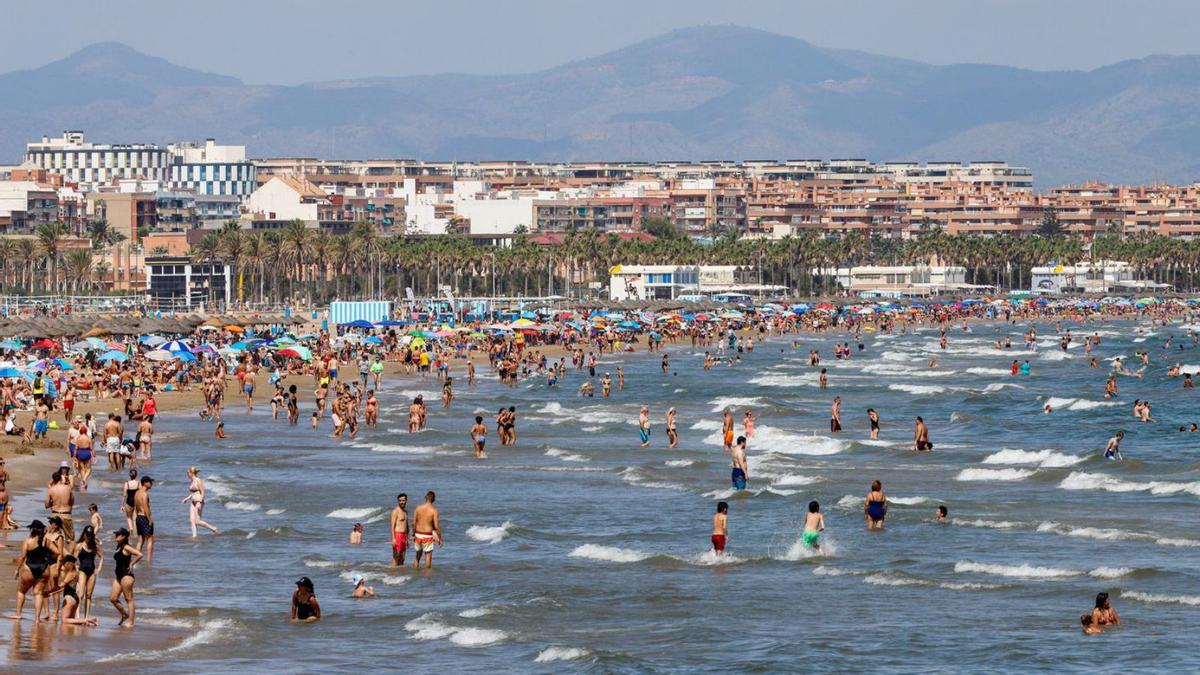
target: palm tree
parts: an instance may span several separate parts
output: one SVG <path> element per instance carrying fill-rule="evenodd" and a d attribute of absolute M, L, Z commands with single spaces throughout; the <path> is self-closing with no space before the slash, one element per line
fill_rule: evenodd
<path fill-rule="evenodd" d="M 92 290 L 93 272 L 95 262 L 93 252 L 87 249 L 78 249 L 69 252 L 65 257 L 64 262 L 67 278 L 74 292 L 79 292 L 86 282 L 88 290 Z"/>
<path fill-rule="evenodd" d="M 243 300 L 242 275 L 241 263 L 245 250 L 245 239 L 239 225 L 236 221 L 230 220 L 216 233 L 217 239 L 217 250 L 221 257 L 229 263 L 236 278 L 237 288 L 236 298 L 239 303 Z"/>
<path fill-rule="evenodd" d="M 52 292 L 57 292 L 58 286 L 58 270 L 59 262 L 62 252 L 62 240 L 67 236 L 67 230 L 61 222 L 55 222 L 39 224 L 35 231 L 39 246 L 47 261 L 47 267 L 46 288 Z"/>

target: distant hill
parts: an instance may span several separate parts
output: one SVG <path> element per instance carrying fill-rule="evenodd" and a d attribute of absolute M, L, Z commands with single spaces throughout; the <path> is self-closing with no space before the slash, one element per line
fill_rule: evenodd
<path fill-rule="evenodd" d="M 988 65 L 937 66 L 860 52 L 819 48 L 799 39 L 734 26 L 706 26 L 675 31 L 604 55 L 529 74 L 498 76 L 448 75 L 365 79 L 286 86 L 247 85 L 234 78 L 187 69 L 116 43 L 97 44 L 43 67 L 0 75 L 0 161 L 16 161 L 28 141 L 70 129 L 84 129 L 97 142 L 171 141 L 217 137 L 221 142 L 246 143 L 254 156 L 414 157 L 428 159 L 645 160 L 863 158 L 880 161 L 1003 160 L 1033 168 L 1040 186 L 1091 179 L 1138 183 L 1160 180 L 1189 182 L 1200 179 L 1200 56 L 1153 56 L 1086 71 L 1043 72 Z"/>

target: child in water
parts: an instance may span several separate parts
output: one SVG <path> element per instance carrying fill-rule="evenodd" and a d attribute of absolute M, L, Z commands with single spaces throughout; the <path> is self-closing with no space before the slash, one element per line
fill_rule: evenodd
<path fill-rule="evenodd" d="M 809 503 L 807 514 L 802 535 L 802 543 L 806 546 L 818 551 L 820 550 L 819 540 L 821 532 L 825 529 L 823 516 L 820 512 L 819 503 L 814 500 Z"/>

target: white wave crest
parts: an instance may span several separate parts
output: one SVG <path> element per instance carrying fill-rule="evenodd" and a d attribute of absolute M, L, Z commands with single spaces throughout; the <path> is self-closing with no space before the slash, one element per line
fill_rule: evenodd
<path fill-rule="evenodd" d="M 960 561 L 955 563 L 954 569 L 955 573 L 981 573 L 1014 578 L 1029 579 L 1042 579 L 1061 578 L 1081 575 L 1080 571 L 1047 567 L 1034 566 L 1026 564 L 1012 565 L 987 564 L 968 561 Z"/>
<path fill-rule="evenodd" d="M 983 464 L 1037 465 L 1042 468 L 1055 468 L 1071 466 L 1086 461 L 1084 457 L 1060 453 L 1050 449 L 1035 451 L 1029 451 L 1018 449 L 1004 449 L 986 457 L 982 460 Z"/>
<path fill-rule="evenodd" d="M 972 468 L 961 470 L 955 479 L 958 481 L 1013 481 L 1022 480 L 1031 476 L 1036 472 L 1034 470 L 1018 469 L 983 469 Z"/>
<path fill-rule="evenodd" d="M 1178 604 L 1190 606 L 1200 606 L 1200 596 L 1186 595 L 1174 595 L 1152 594 L 1144 593 L 1136 591 L 1121 591 L 1121 597 L 1144 602 L 1155 603 Z"/>
<path fill-rule="evenodd" d="M 586 658 L 591 655 L 591 651 L 581 648 L 552 646 L 544 649 L 538 654 L 534 660 L 541 663 L 559 661 L 565 661 L 576 660 Z"/>
<path fill-rule="evenodd" d="M 509 533 L 514 526 L 511 521 L 505 521 L 502 525 L 496 526 L 471 525 L 466 531 L 466 535 L 473 540 L 493 544 L 498 543 L 507 537 Z"/>
<path fill-rule="evenodd" d="M 585 544 L 575 548 L 569 555 L 573 557 L 584 558 L 609 562 L 625 563 L 638 562 L 648 558 L 652 555 L 637 550 L 593 544 Z"/>

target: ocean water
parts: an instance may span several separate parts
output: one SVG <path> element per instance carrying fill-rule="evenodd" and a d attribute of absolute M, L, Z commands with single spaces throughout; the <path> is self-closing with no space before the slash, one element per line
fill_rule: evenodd
<path fill-rule="evenodd" d="M 683 344 L 672 352 L 673 375 L 660 374 L 657 356 L 634 355 L 625 365 L 627 388 L 608 399 L 575 396 L 587 371 L 573 371 L 557 390 L 535 377 L 513 391 L 485 378 L 472 390 L 460 384 L 452 410 L 432 402 L 427 432 L 406 434 L 404 406 L 416 391 L 435 397 L 438 385 L 394 378 L 384 384 L 381 428 L 346 442 L 270 420 L 267 406 L 247 417 L 235 404 L 226 414 L 229 441 L 215 442 L 211 426 L 186 413 L 166 418 L 151 473 L 158 537 L 155 565 L 137 572 L 142 619 L 185 628 L 191 637 L 169 649 L 122 653 L 105 666 L 175 672 L 214 669 L 259 671 L 366 669 L 636 672 L 650 670 L 985 670 L 1200 669 L 1189 629 L 1200 616 L 1200 452 L 1200 434 L 1178 433 L 1178 426 L 1200 420 L 1199 393 L 1164 375 L 1169 363 L 1200 363 L 1196 349 L 1164 353 L 1160 344 L 1171 328 L 1138 343 L 1134 323 L 1099 324 L 1098 371 L 1089 368 L 1082 348 L 995 351 L 993 326 L 951 331 L 949 350 L 938 350 L 936 332 L 866 339 L 867 351 L 846 362 L 831 359 L 836 336 L 768 341 L 733 367 L 701 368 L 702 356 Z M 410 495 L 410 510 L 435 489 L 446 540 L 429 571 L 391 570 L 387 516 L 399 491 Z M 752 409 L 758 417 L 748 490 L 734 493 L 720 439 L 721 408 Z M 501 405 L 518 407 L 518 446 L 501 448 L 489 423 L 489 459 L 479 463 L 469 455 L 468 430 L 477 411 L 486 417 Z M 224 532 L 188 539 L 184 469 L 200 465 L 210 488 L 206 519 Z M 1143 379 L 1122 376 L 1120 402 L 1103 399 L 1107 358 L 1148 348 L 1154 361 Z M 293 582 L 305 574 L 313 579 L 326 618 L 312 626 L 287 621 Z M 1077 617 L 1106 590 L 1126 625 L 1101 636 L 1081 636 Z M 877 478 L 893 502 L 884 531 L 864 529 L 861 500 Z M 828 525 L 821 554 L 798 545 L 808 501 L 819 500 Z M 728 554 L 718 559 L 710 551 L 711 516 L 718 498 L 730 502 Z M 936 451 L 918 455 L 910 450 L 914 416 L 927 420 Z M 96 658 L 85 638 L 58 639 L 62 662 Z M 678 407 L 681 446 L 668 450 L 662 417 L 669 406 Z M 640 449 L 635 418 L 641 404 L 652 410 L 653 444 Z M 1124 428 L 1124 463 L 1099 457 L 1107 437 Z M 804 356 L 819 347 L 831 386 L 822 392 Z M 1134 398 L 1151 399 L 1158 424 L 1137 423 L 1128 408 Z M 379 597 L 355 601 L 349 595 L 353 574 L 364 574 Z M 834 394 L 842 396 L 844 433 L 828 433 L 829 404 Z M 96 593 L 100 620 L 112 622 L 106 570 Z M 867 441 L 867 407 L 880 411 L 882 439 Z M 1032 377 L 1007 375 L 1012 358 L 1030 359 Z M 366 524 L 363 546 L 346 544 L 354 522 Z M 112 530 L 117 521 L 115 493 L 101 500 Z M 950 508 L 950 523 L 933 523 L 939 503 Z"/>

